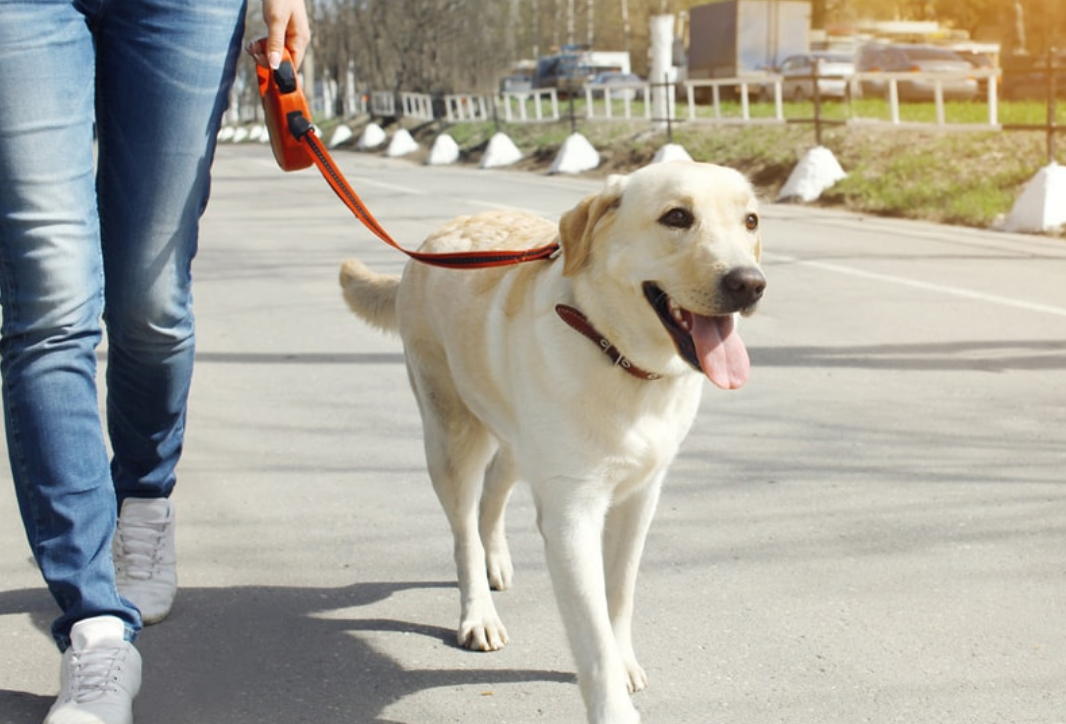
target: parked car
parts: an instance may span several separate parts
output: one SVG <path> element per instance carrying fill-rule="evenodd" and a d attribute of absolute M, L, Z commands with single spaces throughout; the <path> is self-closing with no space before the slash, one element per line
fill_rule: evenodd
<path fill-rule="evenodd" d="M 591 67 L 584 63 L 584 55 L 577 53 L 566 53 L 561 55 L 539 58 L 532 80 L 532 88 L 555 88 L 561 97 L 565 97 L 570 94 L 583 92 L 585 85 L 593 79 L 594 74 Z"/>
<path fill-rule="evenodd" d="M 643 97 L 645 81 L 635 74 L 614 71 L 598 73 L 588 85 L 594 95 L 601 94 L 606 96 L 609 91 L 611 100 L 632 100 Z"/>
<path fill-rule="evenodd" d="M 819 76 L 818 85 L 819 95 L 824 98 L 836 98 L 843 99 L 846 95 L 848 84 L 855 67 L 853 57 L 848 54 L 825 51 L 817 51 L 811 53 L 791 56 L 785 59 L 774 72 L 782 76 L 782 98 L 786 100 L 803 101 L 813 98 L 815 85 L 813 78 L 814 64 L 818 62 L 818 72 Z M 774 85 L 766 85 L 762 91 L 763 100 L 770 100 L 774 99 Z"/>
<path fill-rule="evenodd" d="M 973 65 L 953 51 L 935 46 L 911 44 L 869 44 L 860 49 L 854 70 L 859 73 L 889 72 L 894 73 L 921 73 L 924 77 L 897 81 L 898 96 L 901 101 L 930 100 L 935 97 L 935 81 L 927 75 L 940 73 L 952 75 L 941 80 L 944 99 L 969 100 L 977 96 L 978 84 L 974 77 L 964 74 L 972 72 Z M 888 95 L 889 81 L 872 78 L 860 80 L 859 89 L 862 96 L 883 97 Z"/>
<path fill-rule="evenodd" d="M 995 69 L 995 64 L 992 58 L 986 53 L 970 50 L 966 50 L 954 49 L 956 53 L 970 64 L 975 70 L 982 71 L 991 71 Z M 977 77 L 978 89 L 978 93 L 982 96 L 987 96 L 989 77 Z"/>

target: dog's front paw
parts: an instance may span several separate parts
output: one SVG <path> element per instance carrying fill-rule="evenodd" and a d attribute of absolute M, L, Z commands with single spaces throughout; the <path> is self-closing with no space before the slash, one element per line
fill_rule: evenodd
<path fill-rule="evenodd" d="M 479 607 L 472 607 L 470 611 L 464 614 L 458 630 L 457 639 L 460 646 L 477 651 L 495 651 L 503 648 L 508 642 L 507 632 L 495 611 L 490 604 L 490 610 L 483 610 L 479 611 Z"/>

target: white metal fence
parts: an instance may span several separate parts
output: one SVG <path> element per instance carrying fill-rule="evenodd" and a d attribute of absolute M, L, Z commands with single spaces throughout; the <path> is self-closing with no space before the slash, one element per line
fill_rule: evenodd
<path fill-rule="evenodd" d="M 405 118 L 420 121 L 432 121 L 435 117 L 431 95 L 426 94 L 407 92 L 400 92 L 401 115 Z"/>
<path fill-rule="evenodd" d="M 490 110 L 490 99 L 480 95 L 465 94 L 444 95 L 444 118 L 449 122 L 490 120 L 492 118 Z"/>
<path fill-rule="evenodd" d="M 785 123 L 786 119 L 782 90 L 783 76 L 769 74 L 757 76 L 682 81 L 668 84 L 642 83 L 585 88 L 579 118 L 587 120 L 601 121 L 620 120 L 656 122 L 681 121 L 688 123 Z M 529 123 L 558 121 L 569 116 L 568 98 L 561 98 L 555 88 L 502 93 L 494 96 L 471 94 L 443 95 L 441 106 L 435 109 L 432 96 L 427 94 L 378 92 L 370 93 L 369 112 L 376 117 L 398 117 L 421 121 L 440 119 L 450 122 L 494 120 L 510 123 Z M 981 80 L 985 90 L 972 101 L 987 107 L 987 124 L 965 124 L 972 128 L 999 128 L 998 91 L 999 70 L 976 70 L 964 74 L 924 73 L 857 73 L 846 78 L 852 97 L 858 97 L 863 81 L 875 81 L 883 86 L 888 113 L 886 118 L 867 118 L 851 115 L 848 121 L 902 125 L 900 84 L 921 81 L 934 87 L 935 125 L 948 126 L 944 85 L 963 77 Z M 656 108 L 650 99 L 666 85 L 666 107 Z M 760 113 L 751 112 L 757 102 Z M 842 77 L 823 75 L 822 79 Z"/>
<path fill-rule="evenodd" d="M 559 100 L 558 95 L 555 89 L 537 89 L 532 91 L 504 93 L 500 95 L 497 101 L 497 110 L 502 113 L 503 120 L 514 123 L 556 121 L 560 119 Z"/>

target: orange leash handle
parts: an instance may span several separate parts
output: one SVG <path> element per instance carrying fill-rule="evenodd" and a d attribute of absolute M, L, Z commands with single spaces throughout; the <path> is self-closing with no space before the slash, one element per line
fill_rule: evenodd
<path fill-rule="evenodd" d="M 304 117 L 309 119 L 311 116 L 290 56 L 285 49 L 281 63 L 276 71 L 256 64 L 259 91 L 263 106 L 273 152 L 278 165 L 285 171 L 293 171 L 308 167 L 313 164 L 313 159 L 299 139 L 289 132 L 290 118 Z"/>

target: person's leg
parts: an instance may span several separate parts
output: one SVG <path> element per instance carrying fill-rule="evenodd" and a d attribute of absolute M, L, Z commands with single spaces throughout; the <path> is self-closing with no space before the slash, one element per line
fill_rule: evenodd
<path fill-rule="evenodd" d="M 49 588 L 63 612 L 52 628 L 61 650 L 70 645 L 70 629 L 75 622 L 97 616 L 114 616 L 125 624 L 127 637 L 133 639 L 141 625 L 138 611 L 118 596 L 109 546 L 117 512 L 97 400 L 95 349 L 99 341 L 103 278 L 93 170 L 94 46 L 86 20 L 67 0 L 0 0 L 0 223 L 0 301 L 3 307 L 0 353 L 7 440 L 16 493 L 30 546 Z"/>
<path fill-rule="evenodd" d="M 113 3 L 106 6 L 97 29 L 97 108 L 99 151 L 98 190 L 106 284 L 104 315 L 108 341 L 108 428 L 113 449 L 112 474 L 120 506 L 126 498 L 166 498 L 175 486 L 175 467 L 181 454 L 194 351 L 194 330 L 191 290 L 191 264 L 197 249 L 198 221 L 206 206 L 216 137 L 236 67 L 244 18 L 244 0 L 169 0 L 165 2 Z"/>
<path fill-rule="evenodd" d="M 97 44 L 98 195 L 106 285 L 104 315 L 108 337 L 107 418 L 113 453 L 111 469 L 120 511 L 113 547 L 118 589 L 139 607 L 145 624 L 157 623 L 169 615 L 177 590 L 174 508 L 168 499 L 176 481 L 175 471 L 182 449 L 194 354 L 191 266 L 197 250 L 199 220 L 208 200 L 210 170 L 217 134 L 235 72 L 244 20 L 244 0 L 144 0 L 107 5 L 96 28 Z"/>

